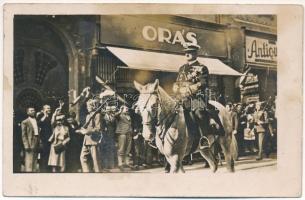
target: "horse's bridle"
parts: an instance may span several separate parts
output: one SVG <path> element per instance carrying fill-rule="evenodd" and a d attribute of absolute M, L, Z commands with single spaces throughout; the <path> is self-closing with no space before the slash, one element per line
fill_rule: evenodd
<path fill-rule="evenodd" d="M 153 115 L 149 112 L 147 112 L 151 118 L 151 120 L 147 122 L 143 123 L 143 125 L 151 126 L 151 128 L 157 119 L 154 118 L 157 116 L 151 116 Z M 144 105 L 143 110 L 143 111 L 147 109 L 147 105 L 150 99 L 154 93 L 150 93 L 150 95 L 147 99 Z M 158 100 L 160 99 L 158 94 L 157 93 Z M 155 113 L 158 113 L 158 109 L 157 112 Z"/>
<path fill-rule="evenodd" d="M 170 112 L 161 119 L 160 120 L 158 114 L 156 116 L 152 116 L 150 112 L 148 112 L 149 116 L 150 114 L 151 120 L 142 124 L 145 125 L 152 127 L 154 125 L 159 125 L 161 121 L 162 121 L 169 117 L 172 113 L 173 112 Z M 156 113 L 158 113 L 159 109 L 159 107 L 162 107 L 162 98 L 159 96 L 161 96 L 159 92 L 156 92 L 158 101 L 157 100 L 158 104 Z M 150 93 L 150 95 L 144 105 L 143 110 L 144 111 L 146 109 L 148 102 L 153 94 L 156 94 L 154 93 Z M 175 107 L 174 110 L 176 109 Z M 154 123 L 156 124 L 153 124 Z"/>

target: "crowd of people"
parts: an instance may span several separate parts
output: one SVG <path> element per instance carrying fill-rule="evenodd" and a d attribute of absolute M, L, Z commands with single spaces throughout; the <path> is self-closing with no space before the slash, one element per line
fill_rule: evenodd
<path fill-rule="evenodd" d="M 112 89 L 107 86 L 98 76 L 95 80 L 103 86 L 102 92 L 97 92 L 97 96 L 92 93 L 90 87 L 84 88 L 80 96 L 75 99 L 71 106 L 79 103 L 81 108 L 86 107 L 85 112 L 80 112 L 80 121 L 77 121 L 75 112 L 64 112 L 62 100 L 51 116 L 51 105 L 44 105 L 41 111 L 36 114 L 34 106 L 26 109 L 27 117 L 20 119 L 20 115 L 14 114 L 14 172 L 97 172 L 108 171 L 114 168 L 124 171 L 128 168 L 136 170 L 141 166 L 148 167 L 152 165 L 153 156 L 157 162 L 162 163 L 162 157 L 152 143 L 146 142 L 142 136 L 142 118 L 137 106 L 127 107 L 125 103 L 118 109 L 118 105 L 112 105 L 107 101 L 114 97 L 119 98 Z M 194 137 L 199 137 L 199 148 L 210 148 L 210 142 L 206 135 L 211 131 L 210 126 L 215 125 L 217 131 L 212 131 L 215 137 L 226 134 L 216 109 L 208 103 L 209 95 L 209 69 L 197 60 L 199 45 L 191 43 L 186 43 L 183 50 L 187 63 L 180 67 L 176 81 L 172 87 L 179 105 L 183 106 L 186 126 L 189 132 Z M 271 102 L 271 98 L 265 102 L 254 102 L 246 104 L 236 103 L 225 103 L 225 98 L 221 95 L 218 101 L 225 106 L 230 115 L 232 126 L 232 135 L 231 150 L 236 161 L 242 156 L 252 153 L 257 153 L 257 160 L 263 159 L 263 152 L 267 158 L 276 149 L 276 133 L 277 128 L 276 121 L 275 102 Z M 185 158 L 186 163 L 191 163 L 193 156 L 191 155 Z M 215 156 L 222 152 L 214 151 Z"/>
<path fill-rule="evenodd" d="M 123 104 L 118 110 L 117 106 L 106 105 L 99 109 L 100 103 L 97 99 L 89 98 L 83 103 L 86 108 L 86 115 L 85 120 L 82 126 L 76 118 L 76 113 L 71 111 L 66 113 L 63 110 L 63 102 L 59 101 L 59 107 L 55 109 L 52 115 L 51 105 L 44 105 L 41 111 L 36 113 L 35 108 L 30 106 L 26 111 L 27 115 L 26 119 L 18 120 L 15 115 L 14 126 L 14 172 L 108 172 L 115 168 L 124 171 L 128 168 L 131 170 L 138 170 L 141 166 L 145 168 L 151 167 L 153 162 L 157 163 L 162 167 L 164 159 L 157 150 L 144 140 L 142 136 L 142 119 L 137 106 L 129 108 Z M 230 113 L 233 131 L 231 148 L 236 161 L 241 156 L 252 154 L 257 154 L 256 160 L 264 159 L 263 152 L 267 158 L 271 153 L 276 151 L 276 133 L 277 127 L 276 123 L 275 102 L 255 102 L 246 104 L 236 103 L 233 104 L 229 102 L 225 104 L 226 110 Z M 186 162 L 191 164 L 193 156 L 189 156 L 185 158 Z"/>
<path fill-rule="evenodd" d="M 235 151 L 235 160 L 238 160 L 238 157 L 246 155 L 253 153 L 257 154 L 256 160 L 260 160 L 264 158 L 264 156 L 268 158 L 272 152 L 276 152 L 277 121 L 276 114 L 275 101 L 271 102 L 270 100 L 266 102 L 254 102 L 246 104 L 237 103 L 233 104 L 229 102 L 226 105 L 226 109 L 230 112 L 232 120 L 233 133 L 233 140 L 232 151 Z"/>
<path fill-rule="evenodd" d="M 52 113 L 50 105 L 44 105 L 41 112 L 36 113 L 35 108 L 30 106 L 26 109 L 27 116 L 21 120 L 15 117 L 14 124 L 14 172 L 107 172 L 117 167 L 120 171 L 131 170 L 138 170 L 141 166 L 144 168 L 150 168 L 154 164 L 160 164 L 160 157 L 158 151 L 145 142 L 141 134 L 142 130 L 141 116 L 136 108 L 131 109 L 123 105 L 118 111 L 116 106 L 107 105 L 97 113 L 99 102 L 93 99 L 89 99 L 86 103 L 87 112 L 85 124 L 82 127 L 77 119 L 75 112 L 63 113 L 62 104 Z"/>

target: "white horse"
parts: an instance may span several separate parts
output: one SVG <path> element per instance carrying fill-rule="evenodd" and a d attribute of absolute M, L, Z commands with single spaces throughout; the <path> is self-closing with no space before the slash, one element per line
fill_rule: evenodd
<path fill-rule="evenodd" d="M 134 82 L 135 87 L 140 93 L 137 104 L 140 110 L 143 122 L 143 136 L 146 141 L 152 141 L 154 138 L 159 151 L 163 154 L 170 165 L 170 173 L 184 172 L 182 161 L 185 156 L 190 154 L 193 149 L 200 152 L 204 159 L 206 159 L 214 173 L 217 169 L 217 162 L 210 148 L 199 149 L 198 139 L 188 133 L 185 122 L 184 113 L 182 106 L 176 106 L 176 102 L 159 86 L 158 78 L 154 83 L 150 84 L 142 85 L 135 81 Z M 219 116 L 225 131 L 225 136 L 219 136 L 217 140 L 221 146 L 227 163 L 227 168 L 230 172 L 234 172 L 234 162 L 232 158 L 230 150 L 232 127 L 230 121 L 230 115 L 220 103 L 213 101 L 209 101 L 209 103 L 216 107 L 219 111 Z M 210 134 L 207 138 L 213 143 L 216 142 L 215 137 Z M 167 132 L 162 136 L 163 129 Z M 191 148 L 195 145 L 195 148 Z"/>

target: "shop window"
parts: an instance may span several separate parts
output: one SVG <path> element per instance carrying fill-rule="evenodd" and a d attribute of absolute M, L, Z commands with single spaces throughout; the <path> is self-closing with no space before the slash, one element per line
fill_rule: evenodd
<path fill-rule="evenodd" d="M 42 52 L 38 51 L 34 53 L 35 59 L 35 67 L 36 71 L 35 76 L 35 83 L 41 86 L 46 76 L 49 71 L 57 66 L 57 62 L 48 55 Z"/>
<path fill-rule="evenodd" d="M 120 82 L 127 82 L 129 80 L 130 74 L 130 70 L 128 69 L 119 69 L 116 78 L 117 76 L 117 81 Z"/>
<path fill-rule="evenodd" d="M 122 66 L 123 64 L 107 50 L 100 50 L 98 60 L 98 68 L 97 72 L 100 77 L 104 80 L 109 82 L 111 84 L 115 83 L 118 77 L 116 77 L 119 70 L 117 70 L 117 66 Z"/>
<path fill-rule="evenodd" d="M 22 83 L 23 81 L 24 83 L 24 50 L 22 49 L 18 49 L 14 51 L 14 84 L 17 85 Z"/>

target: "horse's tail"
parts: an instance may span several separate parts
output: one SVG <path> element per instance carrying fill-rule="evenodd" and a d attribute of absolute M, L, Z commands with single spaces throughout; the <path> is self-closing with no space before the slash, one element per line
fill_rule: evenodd
<path fill-rule="evenodd" d="M 238 154 L 237 143 L 234 135 L 233 134 L 233 130 L 231 114 L 229 113 L 223 105 L 218 102 L 214 101 L 209 101 L 209 103 L 219 110 L 219 117 L 224 129 L 225 133 L 226 141 L 228 146 L 228 150 L 231 152 L 229 154 L 230 156 L 233 163 L 233 160 L 236 160 Z"/>

